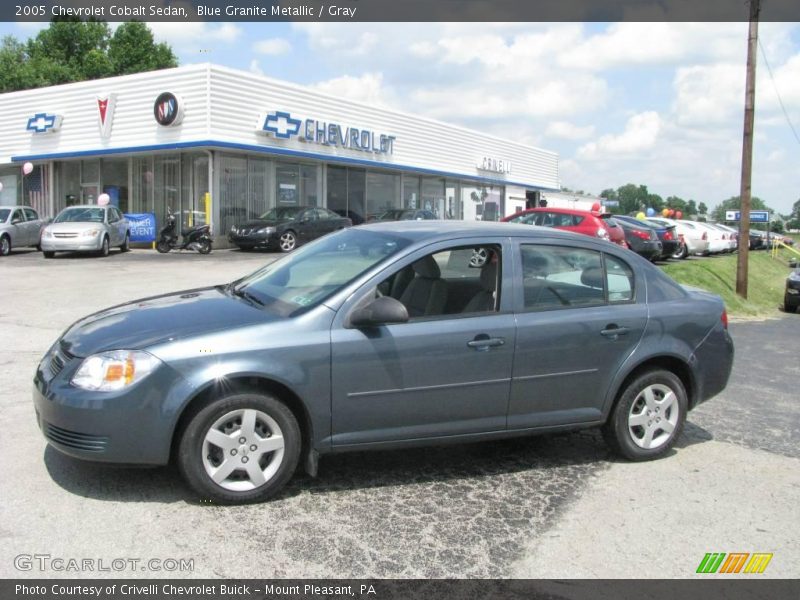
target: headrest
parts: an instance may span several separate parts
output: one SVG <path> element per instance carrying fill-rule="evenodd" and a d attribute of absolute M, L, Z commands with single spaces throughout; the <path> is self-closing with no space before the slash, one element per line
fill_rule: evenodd
<path fill-rule="evenodd" d="M 415 262 L 412 266 L 416 274 L 423 278 L 434 279 L 440 278 L 440 270 L 438 265 L 434 258 L 430 255 L 429 255 Z"/>
<path fill-rule="evenodd" d="M 594 288 L 598 288 L 602 289 L 604 284 L 603 281 L 603 270 L 599 267 L 591 267 L 584 270 L 581 275 L 581 284 Z"/>
<path fill-rule="evenodd" d="M 491 260 L 482 267 L 480 275 L 480 282 L 483 289 L 490 292 L 494 291 L 496 287 L 497 271 L 497 263 L 493 262 Z"/>

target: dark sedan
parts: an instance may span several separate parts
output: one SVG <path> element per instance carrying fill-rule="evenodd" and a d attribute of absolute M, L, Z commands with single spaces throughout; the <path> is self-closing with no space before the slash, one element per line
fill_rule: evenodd
<path fill-rule="evenodd" d="M 615 215 L 614 219 L 624 232 L 626 241 L 631 250 L 648 260 L 654 261 L 662 257 L 663 249 L 662 243 L 659 239 L 655 228 L 635 219 L 631 220 Z"/>
<path fill-rule="evenodd" d="M 392 209 L 370 219 L 371 222 L 376 221 L 391 221 L 414 220 L 434 220 L 437 218 L 432 211 L 421 209 Z"/>
<path fill-rule="evenodd" d="M 49 444 L 67 455 L 97 461 L 159 465 L 174 459 L 186 481 L 206 501 L 221 503 L 256 502 L 277 494 L 301 464 L 314 476 L 321 454 L 462 442 L 598 427 L 611 447 L 629 460 L 644 461 L 667 455 L 680 436 L 688 412 L 726 388 L 734 355 L 723 301 L 711 293 L 681 287 L 660 270 L 627 250 L 599 239 L 558 230 L 505 223 L 416 221 L 369 224 L 332 233 L 230 284 L 173 293 L 117 306 L 79 320 L 58 338 L 36 368 L 33 396 L 38 422 Z M 473 260 L 477 251 L 487 256 L 479 265 Z"/>
<path fill-rule="evenodd" d="M 256 219 L 233 226 L 228 235 L 229 241 L 245 251 L 257 248 L 277 249 L 284 253 L 291 252 L 299 245 L 313 240 L 334 231 L 352 226 L 352 221 L 325 208 L 306 206 L 294 206 L 273 208 Z"/>
<path fill-rule="evenodd" d="M 652 221 L 637 219 L 633 217 L 621 215 L 615 215 L 614 218 L 618 221 L 623 220 L 631 224 L 654 228 L 657 236 L 662 245 L 661 255 L 657 258 L 666 259 L 672 257 L 679 252 L 681 242 L 674 225 L 666 225 Z"/>

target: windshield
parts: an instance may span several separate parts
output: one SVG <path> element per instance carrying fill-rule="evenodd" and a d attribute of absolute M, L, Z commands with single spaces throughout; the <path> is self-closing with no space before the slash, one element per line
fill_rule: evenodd
<path fill-rule="evenodd" d="M 0 209 L 0 222 L 4 222 L 7 220 L 9 215 L 11 211 L 11 209 Z"/>
<path fill-rule="evenodd" d="M 104 219 L 104 209 L 91 207 L 85 208 L 77 208 L 68 208 L 61 212 L 54 220 L 55 223 L 68 222 L 88 222 L 103 223 Z"/>
<path fill-rule="evenodd" d="M 241 280 L 232 288 L 234 293 L 248 297 L 258 304 L 265 306 L 283 316 L 291 316 L 300 311 L 317 305 L 372 267 L 394 255 L 410 244 L 410 240 L 388 234 L 348 228 L 321 238 Z"/>
<path fill-rule="evenodd" d="M 274 208 L 258 217 L 263 220 L 272 220 L 277 221 L 294 219 L 305 208 L 301 207 L 283 207 L 279 208 Z"/>

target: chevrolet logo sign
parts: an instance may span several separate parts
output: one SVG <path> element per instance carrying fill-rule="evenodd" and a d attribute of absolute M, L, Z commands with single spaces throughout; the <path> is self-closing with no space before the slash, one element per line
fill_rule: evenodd
<path fill-rule="evenodd" d="M 38 113 L 28 119 L 26 129 L 34 133 L 55 132 L 60 128 L 62 120 L 62 116 L 60 115 L 43 113 Z"/>

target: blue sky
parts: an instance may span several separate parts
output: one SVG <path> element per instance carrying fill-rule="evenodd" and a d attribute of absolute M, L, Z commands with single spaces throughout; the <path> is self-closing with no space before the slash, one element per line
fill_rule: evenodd
<path fill-rule="evenodd" d="M 182 64 L 208 61 L 314 87 L 327 92 L 451 122 L 559 152 L 562 185 L 595 193 L 630 182 L 645 185 L 663 197 L 674 194 L 712 206 L 739 192 L 747 24 L 624 23 L 620 24 L 456 23 L 383 24 L 379 23 L 150 23 L 158 39 L 171 43 Z M 800 140 L 796 139 L 777 100 L 776 87 L 799 135 L 800 131 L 800 24 L 763 23 L 760 42 L 772 68 L 774 84 L 759 53 L 753 193 L 784 214 L 800 196 Z M 25 38 L 42 25 L 1 23 L 0 33 Z"/>

